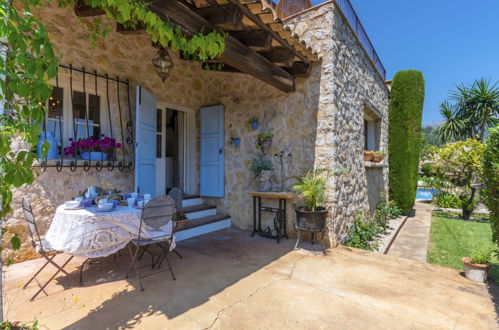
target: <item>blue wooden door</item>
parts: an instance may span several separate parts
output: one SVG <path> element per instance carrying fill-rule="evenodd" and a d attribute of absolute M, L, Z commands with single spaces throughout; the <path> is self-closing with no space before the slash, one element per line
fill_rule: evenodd
<path fill-rule="evenodd" d="M 200 146 L 200 192 L 201 196 L 210 197 L 224 197 L 224 108 L 221 104 L 216 106 L 202 107 L 200 113 L 200 137 L 201 141 Z"/>
<path fill-rule="evenodd" d="M 135 191 L 144 194 L 156 195 L 156 127 L 156 97 L 147 90 L 142 87 L 138 86 L 136 97 L 136 145 L 135 160 L 136 164 L 135 173 Z"/>

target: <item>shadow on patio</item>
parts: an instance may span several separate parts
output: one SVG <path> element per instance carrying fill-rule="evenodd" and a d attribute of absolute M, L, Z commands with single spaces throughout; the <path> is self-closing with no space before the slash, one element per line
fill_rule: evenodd
<path fill-rule="evenodd" d="M 231 229 L 202 236 L 178 243 L 177 249 L 184 257 L 180 258 L 173 253 L 168 255 L 177 278 L 174 282 L 169 271 L 143 279 L 145 291 L 141 292 L 138 286 L 138 281 L 132 269 L 129 280 L 124 278 L 130 259 L 127 249 L 123 249 L 120 256 L 96 259 L 89 265 L 85 267 L 83 288 L 76 284 L 78 277 L 78 267 L 82 260 L 72 261 L 67 269 L 72 270 L 71 277 L 60 275 L 48 288 L 48 298 L 42 293 L 32 302 L 27 301 L 38 287 L 34 281 L 25 291 L 18 288 L 19 283 L 25 283 L 31 275 L 40 265 L 39 260 L 17 264 L 7 268 L 5 286 L 7 299 L 6 303 L 9 319 L 38 320 L 55 320 L 55 324 L 50 321 L 44 324 L 58 327 L 87 328 L 97 324 L 114 328 L 124 328 L 137 326 L 144 317 L 162 315 L 172 319 L 205 303 L 228 287 L 280 258 L 292 250 L 294 240 L 282 241 L 279 245 L 274 241 L 258 237 L 250 238 L 249 233 Z M 62 320 L 65 313 L 81 315 L 77 310 L 86 310 L 88 314 L 71 324 L 72 317 Z M 46 268 L 41 279 L 46 280 L 53 272 L 53 268 Z M 143 264 L 150 264 L 150 259 L 146 255 L 143 260 Z M 144 267 L 141 271 L 147 274 L 148 268 Z M 59 260 L 66 258 L 61 255 Z"/>
<path fill-rule="evenodd" d="M 354 329 L 433 328 L 467 328 L 496 329 L 495 305 L 486 285 L 471 282 L 460 276 L 457 270 L 354 249 L 340 248 L 331 250 L 328 256 L 303 250 L 292 252 L 293 240 L 277 242 L 258 237 L 251 239 L 248 232 L 235 229 L 228 229 L 179 243 L 178 249 L 184 256 L 183 260 L 172 254 L 171 259 L 178 281 L 172 281 L 168 272 L 144 279 L 145 292 L 140 292 L 136 277 L 123 281 L 124 272 L 129 259 L 125 254 L 117 259 L 117 264 L 110 258 L 86 270 L 86 287 L 71 286 L 70 279 L 62 277 L 52 286 L 48 297 L 41 297 L 33 302 L 27 302 L 36 285 L 30 286 L 26 292 L 18 289 L 16 284 L 31 273 L 30 262 L 14 265 L 7 270 L 6 307 L 13 303 L 8 316 L 9 320 L 39 320 L 40 324 L 50 329 L 144 328 L 148 329 L 171 328 L 193 329 L 210 328 L 246 329 L 265 328 L 347 328 Z"/>

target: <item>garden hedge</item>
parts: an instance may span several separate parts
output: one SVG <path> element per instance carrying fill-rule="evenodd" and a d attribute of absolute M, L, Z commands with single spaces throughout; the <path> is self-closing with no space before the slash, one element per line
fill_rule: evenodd
<path fill-rule="evenodd" d="M 493 240 L 499 245 L 499 126 L 494 127 L 489 130 L 489 137 L 487 140 L 484 155 L 483 171 L 484 187 L 484 201 L 490 212 L 490 223 L 491 221 Z"/>
<path fill-rule="evenodd" d="M 388 144 L 389 164 L 389 188 L 390 198 L 405 212 L 410 211 L 414 204 L 416 195 L 418 171 L 420 156 L 421 124 L 425 90 L 425 83 L 423 75 L 420 71 L 412 70 L 398 71 L 392 80 L 391 97 L 389 111 L 389 140 Z"/>

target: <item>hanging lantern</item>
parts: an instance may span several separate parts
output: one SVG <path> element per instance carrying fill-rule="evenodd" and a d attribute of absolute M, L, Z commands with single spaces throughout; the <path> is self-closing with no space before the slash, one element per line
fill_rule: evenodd
<path fill-rule="evenodd" d="M 54 97 L 52 95 L 49 99 L 49 106 L 51 110 L 53 110 L 57 109 L 57 108 L 60 103 L 60 101 Z"/>
<path fill-rule="evenodd" d="M 164 82 L 168 77 L 172 68 L 173 68 L 173 63 L 166 49 L 162 48 L 160 48 L 156 56 L 152 61 L 153 65 L 155 66 L 157 73 L 162 80 Z"/>

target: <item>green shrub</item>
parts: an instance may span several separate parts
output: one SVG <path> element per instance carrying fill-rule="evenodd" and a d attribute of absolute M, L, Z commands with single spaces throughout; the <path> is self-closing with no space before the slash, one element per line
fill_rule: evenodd
<path fill-rule="evenodd" d="M 377 203 L 376 208 L 375 215 L 375 219 L 384 229 L 388 228 L 388 221 L 397 218 L 403 214 L 402 210 L 392 201 L 388 201 L 383 199 Z"/>
<path fill-rule="evenodd" d="M 397 206 L 390 202 L 388 202 L 384 201 L 379 202 L 377 208 L 375 218 L 372 220 L 364 219 L 364 212 L 358 212 L 353 223 L 348 232 L 348 239 L 345 244 L 347 246 L 371 251 L 376 250 L 379 246 L 373 241 L 378 234 L 384 233 L 388 228 L 389 220 L 397 217 L 401 215 L 401 211 Z"/>
<path fill-rule="evenodd" d="M 389 184 L 390 198 L 401 208 L 403 212 L 407 212 L 411 210 L 415 201 L 417 185 L 418 168 L 420 156 L 421 125 L 425 83 L 421 72 L 414 70 L 399 71 L 394 77 L 392 83 L 391 96 L 389 114 L 389 146 L 388 150 L 389 158 Z"/>
<path fill-rule="evenodd" d="M 459 141 L 445 144 L 442 148 L 435 148 L 431 157 L 436 163 L 440 169 L 438 176 L 447 183 L 447 187 L 452 186 L 459 188 L 459 199 L 461 200 L 460 207 L 462 210 L 462 215 L 464 219 L 470 219 L 478 200 L 478 183 L 483 174 L 483 168 L 482 168 L 485 145 L 475 139 L 468 139 L 465 141 Z"/>
<path fill-rule="evenodd" d="M 377 245 L 372 242 L 375 236 L 384 231 L 376 220 L 370 221 L 365 221 L 364 217 L 363 212 L 359 212 L 356 216 L 354 222 L 350 228 L 348 232 L 348 239 L 345 245 L 351 247 L 372 251 L 376 249 Z"/>
<path fill-rule="evenodd" d="M 492 228 L 493 241 L 499 244 L 499 126 L 498 126 L 489 130 L 489 138 L 487 139 L 486 146 L 484 153 L 483 169 L 484 189 L 483 191 L 484 201 L 490 212 L 490 220 Z"/>
<path fill-rule="evenodd" d="M 462 207 L 462 203 L 459 197 L 453 194 L 446 192 L 440 192 L 435 196 L 433 200 L 434 204 L 438 206 L 437 207 L 458 209 Z"/>
<path fill-rule="evenodd" d="M 428 176 L 430 177 L 434 175 L 435 175 L 434 163 L 429 162 L 425 162 L 427 163 L 422 164 L 421 168 L 421 172 L 422 172 L 424 176 Z"/>
<path fill-rule="evenodd" d="M 472 263 L 477 264 L 485 264 L 490 263 L 491 259 L 492 259 L 492 255 L 496 250 L 494 246 L 490 244 L 483 243 L 476 246 L 475 246 L 470 255 L 471 261 Z"/>

